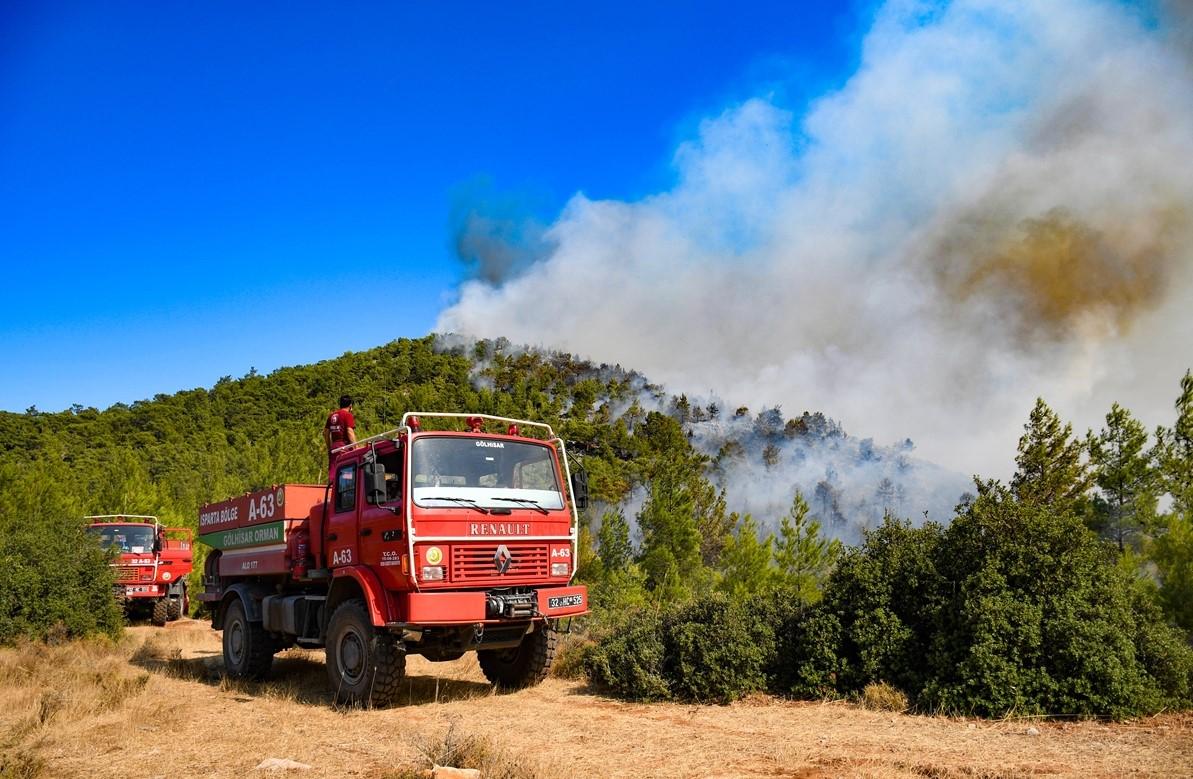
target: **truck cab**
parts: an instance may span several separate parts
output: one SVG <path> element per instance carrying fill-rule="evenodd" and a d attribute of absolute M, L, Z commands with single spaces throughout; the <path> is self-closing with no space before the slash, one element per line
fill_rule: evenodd
<path fill-rule="evenodd" d="M 88 533 L 96 537 L 101 547 L 113 554 L 112 566 L 115 574 L 115 594 L 129 616 L 150 618 L 154 624 L 161 626 L 178 618 L 188 610 L 189 604 L 186 588 L 186 580 L 192 569 L 192 533 L 188 528 L 164 528 L 155 516 L 125 514 L 121 515 L 99 515 L 86 517 Z"/>

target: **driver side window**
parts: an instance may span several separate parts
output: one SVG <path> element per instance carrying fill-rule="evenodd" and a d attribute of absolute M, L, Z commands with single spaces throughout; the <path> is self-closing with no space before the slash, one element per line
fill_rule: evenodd
<path fill-rule="evenodd" d="M 351 464 L 339 468 L 336 475 L 335 498 L 335 509 L 337 513 L 351 510 L 355 508 L 356 498 L 356 464 Z"/>

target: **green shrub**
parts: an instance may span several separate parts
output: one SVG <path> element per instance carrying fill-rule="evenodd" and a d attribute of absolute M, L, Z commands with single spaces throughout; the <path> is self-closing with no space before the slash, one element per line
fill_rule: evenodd
<path fill-rule="evenodd" d="M 797 612 L 782 624 L 776 636 L 776 655 L 773 665 L 771 690 L 781 694 L 790 694 L 800 698 L 817 699 L 838 695 L 838 680 L 844 667 L 840 652 L 842 630 L 838 618 L 821 605 Z"/>
<path fill-rule="evenodd" d="M 776 656 L 775 624 L 787 611 L 771 605 L 752 608 L 749 602 L 737 602 L 717 593 L 681 605 L 673 605 L 657 613 L 648 610 L 633 612 L 604 627 L 605 636 L 587 652 L 583 665 L 592 684 L 622 697 L 637 700 L 665 700 L 674 699 L 725 703 L 769 687 Z"/>
<path fill-rule="evenodd" d="M 928 665 L 932 680 L 923 691 L 922 706 L 997 716 L 1008 712 L 1050 714 L 1123 716 L 1147 709 L 1154 683 L 1135 651 L 1138 626 L 1155 616 L 1137 611 L 1132 584 L 1115 564 L 1113 552 L 1072 513 L 1012 499 L 1000 489 L 989 488 L 949 527 L 939 549 L 938 564 L 949 588 L 947 604 L 940 612 Z"/>
<path fill-rule="evenodd" d="M 628 614 L 615 624 L 607 628 L 607 634 L 584 658 L 584 668 L 591 683 L 618 696 L 634 700 L 666 700 L 671 694 L 663 675 L 664 647 L 662 637 L 662 621 L 656 613 L 644 610 Z"/>
<path fill-rule="evenodd" d="M 9 644 L 22 639 L 57 641 L 97 634 L 118 635 L 123 626 L 123 616 L 113 597 L 113 576 L 106 553 L 84 531 L 79 506 L 61 495 L 57 486 L 68 479 L 70 473 L 62 466 L 39 469 L 0 464 L 0 643 Z"/>
<path fill-rule="evenodd" d="M 1182 635 L 1165 624 L 1156 604 L 1115 561 L 1114 554 L 1070 511 L 1017 500 L 997 484 L 983 484 L 978 499 L 966 505 L 947 529 L 932 525 L 918 529 L 890 520 L 868 535 L 862 547 L 848 551 L 830 578 L 822 603 L 793 618 L 777 637 L 780 657 L 775 689 L 807 697 L 862 695 L 867 685 L 884 682 L 905 693 L 918 709 L 995 716 L 1011 713 L 1123 716 L 1189 704 L 1193 654 Z"/>
<path fill-rule="evenodd" d="M 749 693 L 765 689 L 767 682 L 767 670 L 775 652 L 773 627 L 744 606 L 721 595 L 712 595 L 675 609 L 664 619 L 665 656 L 663 673 L 673 697 L 678 699 L 727 703 Z"/>
<path fill-rule="evenodd" d="M 883 679 L 907 691 L 920 689 L 928 672 L 923 663 L 931 642 L 943 590 L 942 580 L 936 570 L 935 555 L 944 530 L 932 522 L 919 529 L 890 518 L 867 536 L 863 547 L 848 550 L 830 577 L 822 603 L 818 605 L 819 616 L 810 617 L 816 647 L 796 652 L 792 660 L 806 665 L 796 676 L 804 680 L 795 689 L 824 683 L 824 674 L 835 674 L 837 693 L 858 694 L 869 683 Z M 825 644 L 837 634 L 836 664 L 827 655 Z"/>

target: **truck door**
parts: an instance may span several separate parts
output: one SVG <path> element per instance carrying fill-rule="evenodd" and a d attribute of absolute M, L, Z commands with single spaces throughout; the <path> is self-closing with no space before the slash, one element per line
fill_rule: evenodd
<path fill-rule="evenodd" d="M 330 516 L 324 526 L 326 558 L 328 567 L 335 568 L 359 563 L 357 523 L 357 506 L 362 503 L 360 495 L 359 461 L 354 461 L 338 465 L 334 474 L 334 482 Z"/>
<path fill-rule="evenodd" d="M 363 563 L 372 567 L 388 587 L 397 587 L 404 578 L 401 572 L 402 555 L 407 550 L 403 480 L 403 447 L 394 449 L 392 444 L 383 443 L 376 447 L 376 463 L 384 468 L 385 478 L 385 495 L 379 505 L 372 505 L 367 500 L 361 505 L 360 520 L 360 544 L 359 553 Z M 367 489 L 369 485 L 363 484 L 362 489 Z"/>

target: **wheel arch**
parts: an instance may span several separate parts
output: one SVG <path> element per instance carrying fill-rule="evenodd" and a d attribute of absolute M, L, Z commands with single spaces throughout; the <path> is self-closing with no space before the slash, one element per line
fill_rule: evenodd
<path fill-rule="evenodd" d="M 361 598 L 364 602 L 372 624 L 376 627 L 384 626 L 389 620 L 388 605 L 384 590 L 375 574 L 367 568 L 356 566 L 335 569 L 323 616 L 323 632 L 325 632 L 335 608 L 345 601 L 354 598 Z"/>
<path fill-rule="evenodd" d="M 212 623 L 213 629 L 219 630 L 223 629 L 226 612 L 230 604 L 235 600 L 241 601 L 244 607 L 246 618 L 252 622 L 262 622 L 261 600 L 272 592 L 271 588 L 261 584 L 241 582 L 230 586 L 225 592 L 213 614 Z"/>

